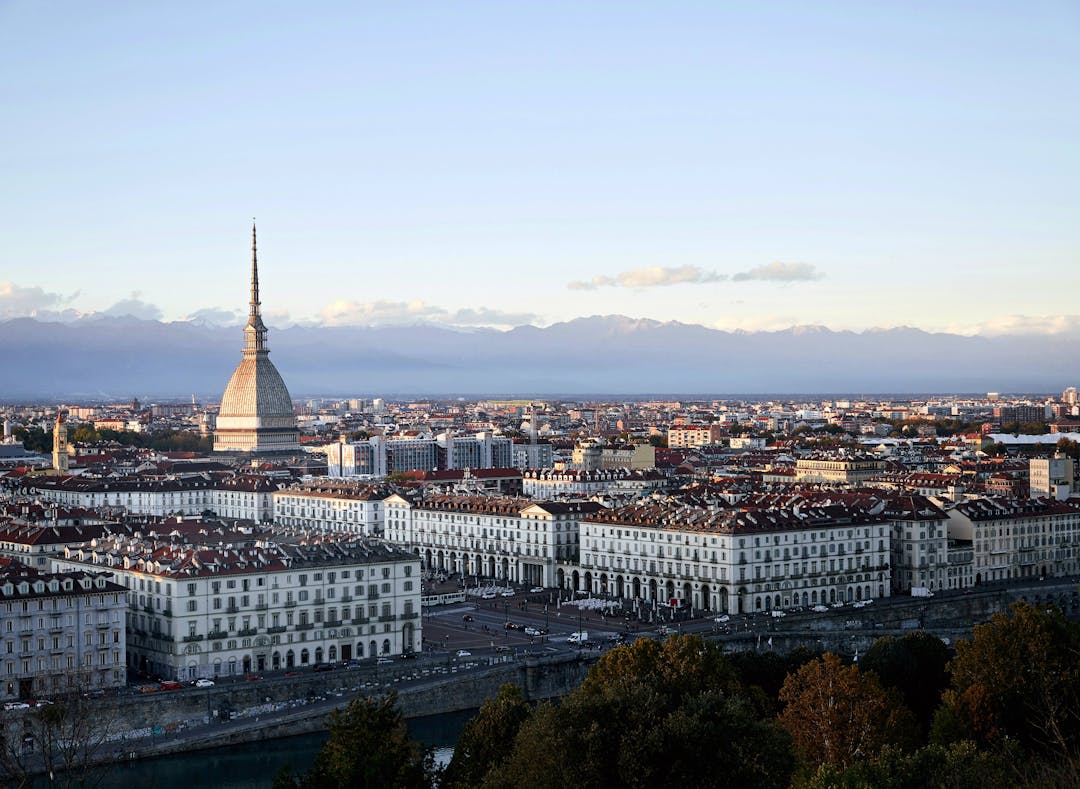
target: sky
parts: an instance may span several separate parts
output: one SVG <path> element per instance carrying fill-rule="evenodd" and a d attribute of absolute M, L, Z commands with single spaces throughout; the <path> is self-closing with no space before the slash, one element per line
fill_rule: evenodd
<path fill-rule="evenodd" d="M 0 318 L 70 319 L 89 314 L 127 314 L 164 320 L 239 321 L 246 310 L 252 217 L 258 218 L 262 305 L 269 325 L 433 323 L 461 326 L 545 325 L 593 314 L 615 314 L 749 331 L 807 325 L 856 330 L 902 326 L 968 333 L 1079 333 L 1080 189 L 1080 5 L 1073 0 L 1012 2 L 448 2 L 174 3 L 0 1 Z"/>

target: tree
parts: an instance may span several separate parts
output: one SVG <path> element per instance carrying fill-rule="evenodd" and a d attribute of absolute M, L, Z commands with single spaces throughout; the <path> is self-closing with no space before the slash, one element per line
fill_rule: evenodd
<path fill-rule="evenodd" d="M 970 742 L 966 741 L 947 746 L 931 745 L 909 753 L 887 746 L 876 759 L 859 761 L 845 769 L 826 764 L 820 765 L 814 773 L 798 784 L 799 789 L 919 789 L 926 787 L 948 787 L 952 789 L 1014 789 L 1020 786 L 1040 787 L 1054 784 L 1024 781 L 1024 774 L 1017 771 L 1016 764 L 1024 756 L 1015 749 L 1000 751 L 980 751 Z"/>
<path fill-rule="evenodd" d="M 949 660 L 949 651 L 940 638 L 919 630 L 899 638 L 888 636 L 878 639 L 864 655 L 859 662 L 860 671 L 872 671 L 886 688 L 894 688 L 900 693 L 906 706 L 913 712 L 923 731 L 928 731 L 935 711 L 940 703 L 942 694 L 949 685 L 949 676 L 946 668 Z"/>
<path fill-rule="evenodd" d="M 719 648 L 694 636 L 671 637 L 661 644 L 646 638 L 612 650 L 601 658 L 581 686 L 557 704 L 541 704 L 520 729 L 508 760 L 488 774 L 485 787 L 629 786 L 654 787 L 674 785 L 772 787 L 786 786 L 794 765 L 789 738 L 772 719 L 764 719 L 757 697 L 745 693 Z"/>
<path fill-rule="evenodd" d="M 453 789 L 470 789 L 481 785 L 489 771 L 506 760 L 510 752 L 510 746 L 524 722 L 530 718 L 533 709 L 524 699 L 520 688 L 511 684 L 501 686 L 496 697 L 486 701 L 477 714 L 465 726 L 455 747 L 454 752 L 440 779 L 440 786 Z"/>
<path fill-rule="evenodd" d="M 950 665 L 951 687 L 944 696 L 944 707 L 934 720 L 934 738 L 942 742 L 965 736 L 985 745 L 1011 738 L 1044 752 L 1053 752 L 1062 757 L 1074 757 L 1080 747 L 1080 625 L 1067 622 L 1057 607 L 1036 608 L 1021 601 L 1013 605 L 1010 612 L 995 614 L 990 622 L 975 627 L 972 639 L 957 642 L 957 655 Z"/>
<path fill-rule="evenodd" d="M 846 768 L 858 760 L 875 758 L 886 744 L 906 745 L 913 739 L 914 719 L 895 691 L 885 691 L 874 674 L 861 674 L 856 666 L 845 666 L 837 656 L 827 652 L 821 659 L 809 662 L 787 678 L 780 692 L 780 700 L 786 705 L 779 716 L 780 723 L 791 735 L 801 756 L 811 765 L 830 764 Z"/>
<path fill-rule="evenodd" d="M 65 676 L 62 691 L 52 695 L 51 702 L 6 718 L 2 736 L 2 764 L 0 768 L 5 786 L 21 786 L 33 771 L 40 769 L 48 778 L 48 786 L 96 786 L 104 779 L 111 766 L 106 756 L 111 736 L 121 728 L 117 715 L 105 711 L 89 693 L 90 687 L 84 674 L 76 671 Z"/>
<path fill-rule="evenodd" d="M 380 698 L 357 697 L 342 711 L 335 710 L 328 720 L 329 738 L 317 755 L 314 764 L 308 772 L 296 779 L 287 769 L 276 775 L 274 789 L 344 789 L 348 787 L 385 787 L 426 789 L 431 786 L 434 777 L 433 758 L 430 751 L 409 737 L 402 714 L 396 708 L 396 694 L 392 693 Z"/>

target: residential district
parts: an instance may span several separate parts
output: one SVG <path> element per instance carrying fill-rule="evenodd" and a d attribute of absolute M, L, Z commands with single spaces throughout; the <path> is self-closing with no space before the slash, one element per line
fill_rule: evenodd
<path fill-rule="evenodd" d="M 445 636 L 428 638 L 422 611 L 475 594 L 476 605 L 516 591 L 620 604 L 637 623 L 820 611 L 898 596 L 923 597 L 1005 583 L 1080 575 L 1080 489 L 1076 477 L 1080 416 L 1077 388 L 1040 397 L 972 396 L 742 400 L 395 400 L 371 397 L 292 399 L 267 350 L 253 244 L 251 294 L 241 358 L 218 403 L 175 400 L 4 404 L 0 452 L 0 698 L 14 707 L 61 692 L 74 679 L 100 690 L 147 682 L 191 683 L 389 659 L 447 646 Z"/>

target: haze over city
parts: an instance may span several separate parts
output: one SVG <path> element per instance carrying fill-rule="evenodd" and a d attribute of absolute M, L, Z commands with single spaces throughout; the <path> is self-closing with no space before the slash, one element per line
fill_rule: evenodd
<path fill-rule="evenodd" d="M 820 324 L 836 331 L 905 326 L 970 335 L 1073 337 L 1080 326 L 1071 283 L 1080 241 L 1077 200 L 1080 58 L 1075 44 L 1080 12 L 1074 3 L 735 4 L 551 3 L 509 7 L 472 3 L 177 6 L 11 2 L 0 7 L 0 67 L 10 78 L 1 86 L 4 230 L 0 247 L 0 320 L 31 316 L 46 322 L 105 316 L 237 325 L 243 322 L 248 224 L 258 215 L 265 319 L 271 328 L 416 324 L 505 328 L 613 314 L 745 331 Z"/>

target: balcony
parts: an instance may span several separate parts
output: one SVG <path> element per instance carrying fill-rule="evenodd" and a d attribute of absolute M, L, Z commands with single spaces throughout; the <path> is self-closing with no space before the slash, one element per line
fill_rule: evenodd
<path fill-rule="evenodd" d="M 182 640 L 186 643 L 199 642 L 204 640 L 204 636 L 200 634 L 196 635 L 192 635 L 184 636 Z"/>
<path fill-rule="evenodd" d="M 216 630 L 208 633 L 207 635 L 207 639 L 212 640 L 219 640 L 223 639 L 227 637 L 227 631 Z"/>
<path fill-rule="evenodd" d="M 284 607 L 291 608 L 296 606 L 298 603 L 294 600 L 287 600 L 283 602 Z"/>
<path fill-rule="evenodd" d="M 382 615 L 378 617 L 378 622 L 391 622 L 396 620 L 396 616 L 391 614 L 392 615 Z"/>
<path fill-rule="evenodd" d="M 310 630 L 314 628 L 314 623 L 302 623 L 295 625 L 295 630 L 299 631 L 303 631 Z"/>
<path fill-rule="evenodd" d="M 267 629 L 267 634 L 277 634 L 282 633 L 286 631 L 286 626 L 273 626 L 268 628 Z"/>
<path fill-rule="evenodd" d="M 265 603 L 259 603 L 254 607 L 258 611 L 264 611 L 268 609 L 268 605 Z"/>
<path fill-rule="evenodd" d="M 226 607 L 226 613 L 234 614 L 239 612 L 239 608 L 235 604 L 231 604 Z"/>
<path fill-rule="evenodd" d="M 417 612 L 410 612 L 399 615 L 402 620 L 408 620 L 415 619 L 419 616 Z"/>
<path fill-rule="evenodd" d="M 327 627 L 340 627 L 342 624 L 342 620 L 338 619 L 328 619 L 323 623 Z"/>
<path fill-rule="evenodd" d="M 369 618 L 365 617 L 355 617 L 350 620 L 352 625 L 361 625 L 369 623 Z"/>
<path fill-rule="evenodd" d="M 257 634 L 257 628 L 252 628 L 250 627 L 241 629 L 236 633 L 240 637 L 248 637 L 253 636 Z"/>

